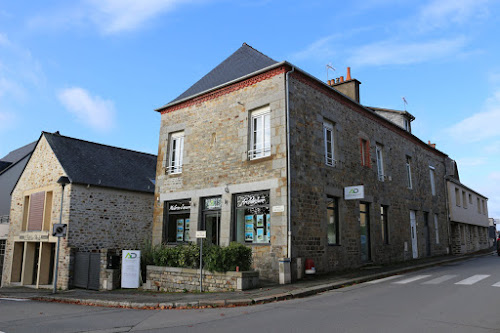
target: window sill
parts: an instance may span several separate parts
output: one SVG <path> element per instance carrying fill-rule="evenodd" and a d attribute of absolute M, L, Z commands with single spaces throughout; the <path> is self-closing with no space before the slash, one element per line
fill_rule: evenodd
<path fill-rule="evenodd" d="M 177 178 L 182 177 L 182 173 L 174 173 L 170 174 L 167 174 L 168 178 Z"/>
<path fill-rule="evenodd" d="M 271 246 L 271 243 L 239 243 L 241 244 L 249 246 Z"/>
<path fill-rule="evenodd" d="M 328 247 L 341 247 L 341 244 L 328 244 Z"/>
<path fill-rule="evenodd" d="M 248 159 L 247 161 L 249 164 L 253 164 L 262 162 L 272 160 L 273 158 L 273 156 L 271 155 L 263 157 L 261 157 L 252 159 Z"/>

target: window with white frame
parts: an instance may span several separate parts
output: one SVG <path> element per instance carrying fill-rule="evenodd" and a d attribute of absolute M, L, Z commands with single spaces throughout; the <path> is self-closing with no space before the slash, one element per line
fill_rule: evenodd
<path fill-rule="evenodd" d="M 329 166 L 335 166 L 336 164 L 335 154 L 334 141 L 334 124 L 328 121 L 324 121 L 323 124 L 324 143 L 325 149 L 325 164 Z"/>
<path fill-rule="evenodd" d="M 271 113 L 269 107 L 264 107 L 259 109 L 258 109 L 251 112 L 250 121 L 250 129 L 251 133 L 249 149 L 248 156 L 249 154 L 249 159 L 256 159 L 268 156 L 270 156 L 271 152 L 271 128 L 270 124 L 271 120 Z"/>
<path fill-rule="evenodd" d="M 169 155 L 168 174 L 175 174 L 182 173 L 182 162 L 184 146 L 184 131 L 180 132 L 172 133 L 170 137 Z"/>
<path fill-rule="evenodd" d="M 384 172 L 383 153 L 383 146 L 379 144 L 376 144 L 376 154 L 377 166 L 378 180 L 380 181 L 384 181 Z"/>
<path fill-rule="evenodd" d="M 406 156 L 406 162 L 407 180 L 407 185 L 408 189 L 412 189 L 412 184 L 411 167 L 411 158 L 410 156 Z"/>
<path fill-rule="evenodd" d="M 439 238 L 439 229 L 438 218 L 438 214 L 434 214 L 434 226 L 435 230 L 436 244 L 438 244 L 440 243 Z"/>
<path fill-rule="evenodd" d="M 431 192 L 434 197 L 436 195 L 435 180 L 435 168 L 431 166 L 429 166 L 429 174 L 430 176 Z"/>

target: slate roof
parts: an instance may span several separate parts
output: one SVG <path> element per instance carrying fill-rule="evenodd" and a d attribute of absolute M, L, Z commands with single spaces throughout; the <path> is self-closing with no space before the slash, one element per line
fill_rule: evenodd
<path fill-rule="evenodd" d="M 143 192 L 154 193 L 154 182 L 156 174 L 156 165 L 157 159 L 156 155 L 149 154 L 90 142 L 60 135 L 58 132 L 54 133 L 42 132 L 61 165 L 72 183 L 105 187 Z"/>
<path fill-rule="evenodd" d="M 36 145 L 37 141 L 28 144 L 10 152 L 10 153 L 0 159 L 0 173 L 4 170 L 13 165 L 14 165 L 28 155 L 31 154 L 34 149 Z"/>
<path fill-rule="evenodd" d="M 167 104 L 171 104 L 186 98 L 211 89 L 223 84 L 247 75 L 273 65 L 278 62 L 261 53 L 244 42 L 243 45 L 230 56 L 189 88 L 179 96 Z"/>

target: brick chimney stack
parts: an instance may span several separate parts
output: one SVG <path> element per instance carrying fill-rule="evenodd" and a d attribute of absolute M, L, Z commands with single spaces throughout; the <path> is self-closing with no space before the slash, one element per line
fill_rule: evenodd
<path fill-rule="evenodd" d="M 328 80 L 327 84 L 334 89 L 350 98 L 360 104 L 359 85 L 362 83 L 355 79 L 352 79 L 351 74 L 351 68 L 347 66 L 347 73 L 345 81 L 344 76 L 340 76 L 339 78 Z"/>

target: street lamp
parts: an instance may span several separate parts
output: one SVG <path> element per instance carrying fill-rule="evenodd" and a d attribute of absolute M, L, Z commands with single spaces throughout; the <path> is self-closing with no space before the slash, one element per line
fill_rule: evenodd
<path fill-rule="evenodd" d="M 65 176 L 61 176 L 57 182 L 59 184 L 62 186 L 61 201 L 60 213 L 59 224 L 60 226 L 62 223 L 63 201 L 64 195 L 64 191 L 65 185 L 70 183 L 70 182 L 69 178 Z M 57 240 L 56 261 L 54 277 L 53 290 L 54 295 L 57 291 L 57 283 L 58 271 L 59 253 L 60 241 L 61 235 L 58 235 Z"/>

